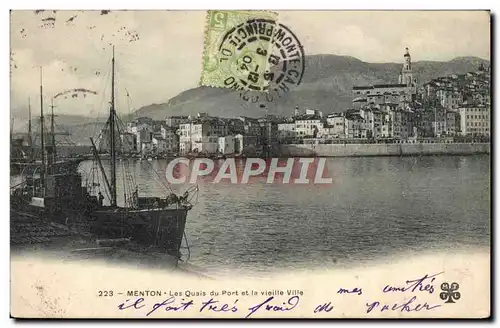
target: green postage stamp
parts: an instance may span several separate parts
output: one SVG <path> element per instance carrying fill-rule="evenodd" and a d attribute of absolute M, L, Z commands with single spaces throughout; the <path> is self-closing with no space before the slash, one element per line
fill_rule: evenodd
<path fill-rule="evenodd" d="M 247 90 L 263 92 L 267 92 L 274 87 L 288 88 L 285 83 L 299 84 L 303 71 L 303 50 L 301 44 L 290 30 L 281 24 L 277 23 L 277 14 L 267 11 L 208 11 L 205 34 L 203 64 L 200 84 L 204 86 L 229 88 L 239 90 Z M 294 64 L 296 68 L 289 72 Z"/>

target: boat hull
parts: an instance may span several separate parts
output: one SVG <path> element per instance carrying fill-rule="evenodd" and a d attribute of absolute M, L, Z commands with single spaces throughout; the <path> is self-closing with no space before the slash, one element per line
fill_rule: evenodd
<path fill-rule="evenodd" d="M 157 209 L 129 210 L 121 208 L 111 209 L 96 210 L 90 213 L 91 222 L 90 231 L 94 234 L 108 238 L 130 238 L 136 243 L 157 249 L 163 250 L 180 259 L 180 250 L 184 233 L 187 215 L 188 210 L 183 208 L 173 209 Z"/>
<path fill-rule="evenodd" d="M 24 203 L 18 199 L 11 198 L 11 212 L 18 214 L 26 214 L 36 217 L 41 221 L 54 222 L 65 225 L 72 229 L 75 228 L 80 231 L 90 233 L 98 239 L 105 239 L 128 238 L 134 243 L 156 251 L 165 252 L 177 258 L 181 257 L 180 251 L 186 222 L 188 209 L 184 208 L 148 209 L 133 210 L 117 207 L 101 207 L 97 209 L 86 209 L 75 207 L 71 209 L 62 209 L 58 207 L 41 207 Z"/>

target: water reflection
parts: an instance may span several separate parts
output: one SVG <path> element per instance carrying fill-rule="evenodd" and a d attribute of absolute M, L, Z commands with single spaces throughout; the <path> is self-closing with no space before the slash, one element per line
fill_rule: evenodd
<path fill-rule="evenodd" d="M 266 271 L 275 268 L 297 268 L 357 264 L 398 253 L 411 254 L 430 249 L 445 250 L 468 247 L 490 247 L 490 157 L 486 155 L 466 156 L 328 158 L 326 165 L 328 174 L 334 178 L 331 185 L 316 185 L 270 184 L 258 179 L 248 184 L 212 183 L 206 179 L 199 179 L 199 202 L 189 213 L 186 231 L 192 248 L 191 261 L 196 265 L 215 271 L 247 273 L 254 271 Z M 140 192 L 147 195 L 161 195 L 165 193 L 162 183 L 167 183 L 165 176 L 167 160 L 149 161 L 129 161 L 130 174 L 137 179 Z M 119 203 L 123 201 L 122 172 L 117 170 Z M 189 184 L 171 185 L 176 192 L 181 193 L 188 188 Z M 90 161 L 81 165 L 82 172 L 89 172 L 91 165 Z M 243 161 L 238 163 L 238 167 L 244 167 Z"/>

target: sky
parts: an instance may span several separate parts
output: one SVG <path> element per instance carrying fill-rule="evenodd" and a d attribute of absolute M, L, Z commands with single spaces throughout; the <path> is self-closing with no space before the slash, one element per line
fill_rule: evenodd
<path fill-rule="evenodd" d="M 108 110 L 111 56 L 111 44 L 115 45 L 117 80 L 117 105 L 119 113 L 127 113 L 145 105 L 165 102 L 183 91 L 199 86 L 203 51 L 206 11 L 113 11 L 109 12 L 93 11 L 45 11 L 37 13 L 33 11 L 12 11 L 11 19 L 11 111 L 25 111 L 29 97 L 32 106 L 39 108 L 40 65 L 43 67 L 44 106 L 49 106 L 53 97 L 63 91 L 80 88 L 98 93 L 79 93 L 75 99 L 71 93 L 55 98 L 55 113 L 95 116 L 104 114 Z M 351 56 L 367 62 L 402 62 L 405 47 L 409 47 L 413 61 L 426 60 L 447 61 L 460 56 L 475 56 L 490 60 L 490 17 L 488 12 L 482 11 L 299 11 L 278 11 L 278 20 L 293 31 L 304 47 L 306 55 L 319 54 L 330 54 Z"/>

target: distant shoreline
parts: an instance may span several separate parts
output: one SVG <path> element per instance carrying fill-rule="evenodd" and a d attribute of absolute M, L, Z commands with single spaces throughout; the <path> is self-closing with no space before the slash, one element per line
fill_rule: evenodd
<path fill-rule="evenodd" d="M 170 159 L 179 157 L 220 159 L 229 158 L 237 158 L 242 159 L 255 157 L 264 158 L 268 158 L 277 157 L 282 158 L 305 157 L 355 157 L 400 156 L 431 156 L 435 155 L 448 156 L 486 154 L 490 154 L 491 150 L 491 142 L 469 142 L 429 143 L 359 143 L 339 142 L 326 144 L 324 143 L 278 144 L 274 146 L 269 156 L 246 154 L 245 156 L 234 154 L 220 155 L 214 154 L 211 156 L 193 156 L 193 154 L 179 154 L 163 156 L 151 156 L 152 160 L 159 159 Z M 60 153 L 65 153 L 66 156 L 82 155 L 90 153 L 90 146 L 82 145 L 70 147 L 66 146 Z M 139 158 L 132 156 L 119 156 L 122 158 L 135 159 L 139 160 Z M 17 161 L 11 158 L 9 162 L 13 163 Z M 146 160 L 148 156 L 143 159 Z"/>
<path fill-rule="evenodd" d="M 290 157 L 363 157 L 386 156 L 418 156 L 441 155 L 463 155 L 490 154 L 491 143 L 407 143 L 369 144 L 349 144 L 289 144 L 280 145 L 279 152 L 283 155 Z"/>

